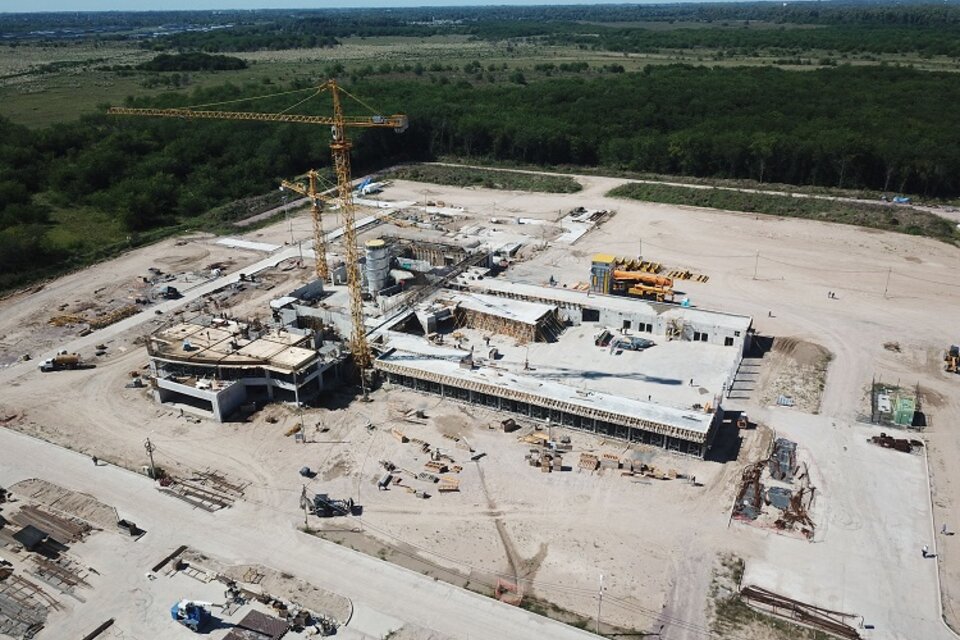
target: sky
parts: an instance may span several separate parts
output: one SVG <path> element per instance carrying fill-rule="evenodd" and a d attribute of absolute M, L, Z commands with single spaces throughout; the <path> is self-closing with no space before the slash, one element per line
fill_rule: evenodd
<path fill-rule="evenodd" d="M 121 11 L 182 10 L 284 8 L 304 8 L 379 7 L 457 6 L 494 5 L 558 5 L 627 3 L 627 0 L 496 0 L 492 1 L 476 0 L 164 0 L 40 0 L 0 0 L 0 12 L 67 11 L 100 11 L 117 10 Z"/>

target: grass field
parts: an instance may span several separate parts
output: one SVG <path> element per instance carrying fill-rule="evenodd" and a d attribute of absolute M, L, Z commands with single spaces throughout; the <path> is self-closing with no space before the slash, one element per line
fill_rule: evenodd
<path fill-rule="evenodd" d="M 936 215 L 906 207 L 866 204 L 808 198 L 797 198 L 786 195 L 759 194 L 717 189 L 701 189 L 661 185 L 630 183 L 616 188 L 608 192 L 607 196 L 671 204 L 704 207 L 732 211 L 758 213 L 777 216 L 801 218 L 859 226 L 914 235 L 926 236 L 954 244 L 960 243 L 960 234 L 953 223 Z"/>
<path fill-rule="evenodd" d="M 586 76 L 598 74 L 603 66 L 618 64 L 627 72 L 638 71 L 645 66 L 677 63 L 714 66 L 770 65 L 805 70 L 818 68 L 820 59 L 829 58 L 854 65 L 901 64 L 929 70 L 960 71 L 960 61 L 942 57 L 924 59 L 914 54 L 878 56 L 866 55 L 839 56 L 830 51 L 803 51 L 790 58 L 799 64 L 776 64 L 783 54 L 750 56 L 714 50 L 662 50 L 655 53 L 630 54 L 588 50 L 573 46 L 547 46 L 534 39 L 524 41 L 492 42 L 461 36 L 436 36 L 428 38 L 383 37 L 345 39 L 340 47 L 235 53 L 250 63 L 250 68 L 234 71 L 185 73 L 186 83 L 182 88 L 150 85 L 165 75 L 128 69 L 121 73 L 107 69 L 114 66 L 132 67 L 156 55 L 131 44 L 79 42 L 61 46 L 0 46 L 0 115 L 34 128 L 77 119 L 83 114 L 96 112 L 104 105 L 122 103 L 127 96 L 150 96 L 174 90 L 184 91 L 227 83 L 241 84 L 250 83 L 281 86 L 297 80 L 315 82 L 325 80 L 334 64 L 345 67 L 341 79 L 372 72 L 385 79 L 419 77 L 410 72 L 381 74 L 379 67 L 384 64 L 421 64 L 426 70 L 420 78 L 426 83 L 442 78 L 489 83 L 507 83 L 511 72 L 520 69 L 529 81 L 562 74 L 534 70 L 536 64 L 586 62 L 592 68 L 578 75 Z M 462 72 L 464 64 L 478 60 L 484 69 L 480 77 Z"/>
<path fill-rule="evenodd" d="M 504 170 L 493 170 L 433 165 L 413 165 L 396 168 L 386 173 L 385 178 L 409 180 L 419 182 L 465 187 L 473 186 L 501 190 L 518 190 L 548 193 L 573 193 L 581 190 L 581 185 L 571 177 L 537 174 L 521 173 Z"/>

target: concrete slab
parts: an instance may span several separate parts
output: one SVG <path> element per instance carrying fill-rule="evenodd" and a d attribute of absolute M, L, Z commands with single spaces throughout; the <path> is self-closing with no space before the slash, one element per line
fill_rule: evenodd
<path fill-rule="evenodd" d="M 245 249 L 268 253 L 272 253 L 280 249 L 279 245 L 257 242 L 235 238 L 223 238 L 216 241 L 216 243 L 227 247 Z"/>
<path fill-rule="evenodd" d="M 864 638 L 927 639 L 956 637 L 948 631 L 939 616 L 936 559 L 921 557 L 923 544 L 935 548 L 924 457 L 883 449 L 865 441 L 877 431 L 868 426 L 780 409 L 770 409 L 764 418 L 781 434 L 808 449 L 822 478 L 818 508 L 821 518 L 815 543 L 748 528 L 752 535 L 766 539 L 762 558 L 748 561 L 742 584 L 761 586 L 792 598 L 834 610 L 862 615 L 864 623 L 876 627 L 863 633 Z"/>

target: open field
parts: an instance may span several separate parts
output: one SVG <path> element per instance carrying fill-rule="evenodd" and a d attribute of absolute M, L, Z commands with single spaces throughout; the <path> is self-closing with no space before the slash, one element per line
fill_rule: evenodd
<path fill-rule="evenodd" d="M 461 187 L 480 187 L 499 190 L 517 190 L 553 193 L 572 193 L 581 189 L 580 184 L 572 178 L 558 175 L 528 174 L 493 169 L 482 170 L 466 167 L 462 168 L 448 165 L 427 164 L 399 167 L 387 171 L 383 177 L 412 181 Z"/>
<path fill-rule="evenodd" d="M 182 85 L 156 83 L 157 78 L 169 80 L 169 75 L 133 70 L 134 66 L 152 58 L 156 53 L 125 43 L 78 43 L 68 46 L 20 45 L 16 47 L 0 46 L 0 97 L 3 101 L 2 115 L 18 123 L 34 128 L 77 119 L 85 114 L 99 112 L 104 105 L 120 104 L 129 96 L 156 96 L 169 91 L 189 91 L 228 83 L 241 84 L 283 85 L 296 81 L 317 82 L 331 75 L 366 77 L 373 75 L 387 80 L 418 77 L 411 70 L 418 62 L 424 69 L 422 80 L 434 82 L 440 79 L 477 81 L 474 74 L 462 73 L 463 65 L 477 61 L 482 65 L 481 83 L 508 83 L 511 71 L 519 69 L 531 80 L 568 75 L 556 71 L 538 72 L 534 67 L 544 64 L 587 63 L 594 71 L 573 75 L 592 76 L 603 66 L 617 64 L 627 72 L 641 71 L 646 65 L 681 64 L 713 66 L 777 66 L 787 69 L 820 69 L 822 60 L 832 58 L 856 66 L 896 64 L 932 71 L 958 71 L 960 67 L 955 60 L 941 56 L 920 58 L 914 54 L 850 55 L 843 57 L 828 51 L 810 51 L 795 59 L 782 60 L 782 55 L 753 55 L 715 50 L 664 50 L 647 53 L 627 53 L 587 50 L 578 47 L 525 42 L 475 40 L 465 36 L 433 36 L 426 38 L 380 37 L 345 39 L 340 47 L 232 53 L 252 64 L 246 69 L 234 71 L 180 73 Z M 384 73 L 380 67 L 384 64 L 412 66 L 410 71 Z M 131 67 L 120 72 L 108 69 L 115 66 Z M 344 68 L 339 74 L 331 71 L 338 64 Z"/>
<path fill-rule="evenodd" d="M 692 188 L 652 184 L 633 183 L 616 188 L 607 194 L 613 197 L 736 211 L 751 212 L 779 216 L 805 218 L 930 237 L 950 243 L 960 241 L 960 233 L 951 221 L 931 213 L 893 205 L 793 197 L 789 195 L 775 195 L 715 189 Z"/>
<path fill-rule="evenodd" d="M 331 394 L 322 408 L 303 410 L 307 444 L 282 435 L 301 418 L 293 408 L 273 404 L 246 422 L 218 424 L 153 403 L 148 389 L 124 389 L 130 371 L 142 369 L 147 358 L 138 340 L 154 322 L 86 337 L 109 346 L 95 370 L 41 374 L 28 362 L 1 369 L 3 424 L 126 467 L 145 465 L 143 439 L 152 438 L 158 464 L 176 473 L 213 469 L 250 485 L 235 507 L 196 520 L 217 531 L 250 522 L 277 542 L 267 551 L 230 533 L 220 549 L 193 527 L 180 536 L 202 552 L 284 568 L 320 548 L 296 531 L 303 517 L 297 503 L 302 483 L 295 470 L 306 464 L 318 472 L 307 488 L 354 499 L 363 506 L 362 518 L 310 522 L 311 527 L 349 528 L 320 535 L 468 588 L 487 593 L 498 577 L 526 585 L 531 595 L 588 619 L 596 614 L 597 580 L 604 573 L 604 620 L 621 628 L 654 631 L 664 623 L 664 637 L 697 639 L 712 624 L 708 599 L 715 560 L 732 553 L 745 561 L 744 580 L 821 606 L 855 614 L 874 627 L 863 638 L 952 638 L 940 619 L 939 588 L 948 622 L 960 603 L 960 552 L 954 538 L 935 534 L 945 522 L 952 530 L 959 442 L 949 427 L 960 417 L 954 379 L 941 372 L 940 352 L 955 336 L 953 275 L 960 266 L 960 250 L 935 240 L 829 223 L 607 198 L 622 179 L 576 176 L 583 190 L 571 195 L 449 187 L 396 180 L 378 199 L 388 201 L 441 200 L 480 219 L 496 216 L 505 230 L 519 217 L 550 222 L 574 207 L 615 210 L 615 216 L 571 245 L 548 242 L 510 266 L 502 278 L 542 286 L 551 277 L 563 287 L 587 280 L 592 253 L 638 256 L 709 275 L 709 282 L 682 281 L 683 294 L 699 307 L 752 315 L 758 334 L 794 341 L 759 358 L 760 378 L 748 397 L 725 403 L 728 409 L 746 410 L 761 427 L 743 432 L 725 430 L 724 459 L 702 461 L 571 431 L 574 456 L 587 451 L 639 457 L 697 480 L 697 485 L 681 479 L 643 482 L 607 471 L 542 473 L 524 462 L 525 445 L 493 428 L 503 414 L 389 386 L 373 391 L 371 404 L 354 402 L 350 392 Z M 75 345 L 75 334 L 46 330 L 44 320 L 62 303 L 124 293 L 96 293 L 108 281 L 121 288 L 164 259 L 169 271 L 188 273 L 221 261 L 231 273 L 296 252 L 293 244 L 272 253 L 229 248 L 201 236 L 134 250 L 121 258 L 6 300 L 0 310 L 0 333 L 10 336 L 8 350 L 28 345 L 36 352 Z M 792 438 L 805 451 L 818 494 L 815 543 L 734 522 L 729 511 L 743 466 L 760 459 L 774 433 Z M 865 409 L 865 392 L 874 376 L 919 385 L 925 398 L 927 457 L 881 449 L 864 441 L 878 429 L 856 422 Z M 412 443 L 401 444 L 390 432 L 394 428 L 439 447 L 461 464 L 460 491 L 420 500 L 398 488 L 378 492 L 379 460 L 419 469 L 426 460 Z M 88 472 L 76 472 L 68 461 L 49 478 L 90 492 L 140 523 L 172 549 L 179 543 L 168 518 L 181 517 L 172 498 L 156 497 L 173 511 L 161 518 L 120 497 L 127 475 L 112 471 L 97 484 L 88 460 Z M 821 398 L 793 409 L 768 407 L 771 392 L 801 396 L 806 390 L 786 388 L 792 372 L 818 366 L 830 355 Z M 237 298 L 229 313 L 251 315 L 307 277 L 309 269 L 276 272 L 270 288 L 252 289 Z M 458 630 L 378 600 L 374 608 L 392 618 L 361 617 L 364 632 L 382 632 L 403 619 L 456 637 Z M 282 222 L 251 232 L 247 239 L 262 243 L 289 244 L 290 225 Z M 354 590 L 334 571 L 322 577 L 312 570 L 304 577 L 335 592 Z M 3 484 L 41 473 L 24 458 L 3 468 L 19 470 Z M 310 238 L 309 220 L 302 214 L 292 220 L 295 239 Z M 476 461 L 450 435 L 487 456 Z M 750 627 L 752 638 L 774 638 L 769 629 Z M 920 558 L 921 544 L 937 551 L 936 559 Z M 928 457 L 934 501 L 930 506 L 926 484 Z M 504 343 L 507 362 L 521 357 Z M 898 353 L 883 348 L 891 340 L 901 344 Z M 142 484 L 142 501 L 157 495 Z"/>

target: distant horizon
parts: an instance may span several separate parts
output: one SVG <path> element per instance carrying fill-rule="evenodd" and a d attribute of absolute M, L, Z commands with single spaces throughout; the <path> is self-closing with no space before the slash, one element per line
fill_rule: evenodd
<path fill-rule="evenodd" d="M 0 14 L 51 13 L 137 12 L 142 13 L 168 11 L 225 11 L 349 9 L 440 8 L 516 6 L 591 5 L 649 5 L 751 2 L 757 0 L 646 0 L 642 1 L 594 0 L 497 0 L 493 1 L 473 0 L 349 0 L 335 4 L 322 1 L 295 3 L 288 0 L 207 0 L 201 4 L 190 0 L 170 0 L 166 2 L 132 2 L 128 0 L 88 0 L 79 3 L 68 0 L 52 0 L 44 4 L 43 8 L 38 8 L 37 3 L 24 0 L 13 0 L 3 4 L 13 5 L 0 10 Z"/>

